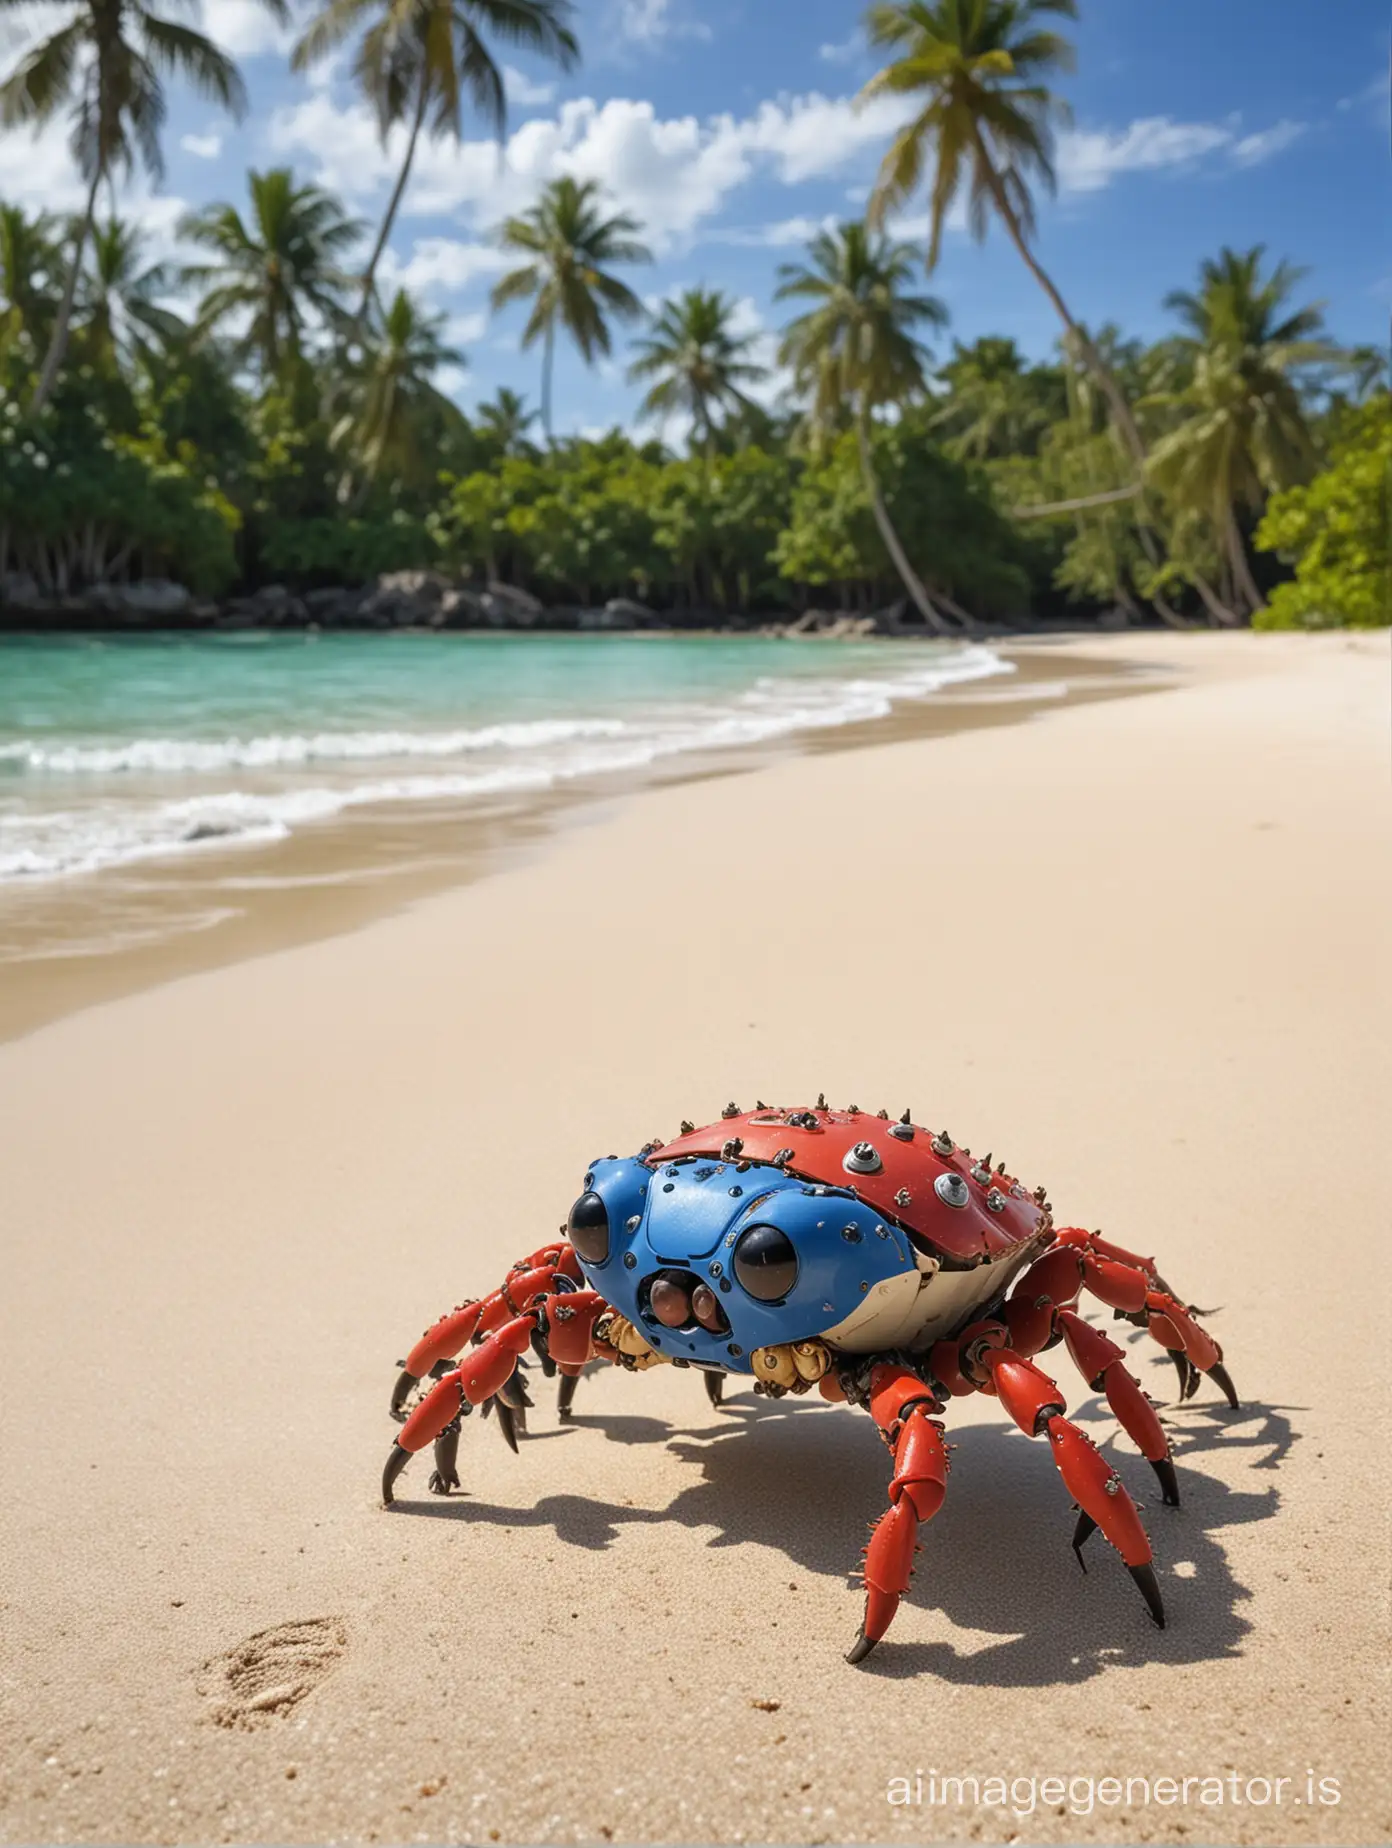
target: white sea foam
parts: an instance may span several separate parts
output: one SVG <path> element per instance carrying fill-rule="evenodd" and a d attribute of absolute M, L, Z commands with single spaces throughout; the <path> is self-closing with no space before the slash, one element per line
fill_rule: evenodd
<path fill-rule="evenodd" d="M 71 876 L 160 857 L 281 841 L 297 829 L 366 807 L 545 791 L 565 782 L 642 768 L 673 756 L 758 745 L 784 736 L 884 718 L 898 702 L 924 697 L 944 687 L 1014 671 L 987 647 L 968 646 L 878 677 L 767 677 L 723 703 L 654 701 L 626 718 L 598 717 L 511 722 L 451 731 L 326 732 L 212 740 L 137 739 L 120 743 L 10 744 L 0 750 L 20 771 L 0 808 L 0 883 Z M 273 786 L 159 794 L 122 794 L 122 778 L 131 773 L 176 784 L 234 771 L 260 772 Z M 90 780 L 92 798 L 55 807 L 24 800 L 44 786 L 28 774 Z M 343 773 L 302 785 L 293 774 L 309 765 Z M 404 766 L 397 774 L 352 775 L 354 765 Z M 460 767 L 423 772 L 404 767 L 423 758 Z M 65 786 L 73 799 L 85 785 L 75 780 Z"/>

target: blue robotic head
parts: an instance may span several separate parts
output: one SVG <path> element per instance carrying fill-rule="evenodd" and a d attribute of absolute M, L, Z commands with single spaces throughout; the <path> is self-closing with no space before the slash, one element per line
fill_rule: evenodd
<path fill-rule="evenodd" d="M 693 1158 L 655 1169 L 636 1158 L 595 1160 L 571 1212 L 568 1231 L 587 1281 L 662 1353 L 703 1367 L 752 1373 L 751 1355 L 757 1348 L 813 1338 L 847 1319 L 878 1282 L 916 1267 L 907 1238 L 848 1190 L 812 1186 L 772 1165 Z"/>

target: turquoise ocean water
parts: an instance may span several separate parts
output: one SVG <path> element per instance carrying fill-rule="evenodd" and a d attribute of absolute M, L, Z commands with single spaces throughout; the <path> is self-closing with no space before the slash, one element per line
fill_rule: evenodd
<path fill-rule="evenodd" d="M 0 884 L 21 885 L 88 878 L 109 869 L 279 840 L 346 815 L 408 804 L 467 804 L 510 792 L 543 791 L 700 752 L 703 756 L 875 718 L 946 686 L 1010 670 L 986 647 L 927 643 L 800 643 L 761 638 L 477 635 L 237 635 L 210 637 L 0 637 Z"/>

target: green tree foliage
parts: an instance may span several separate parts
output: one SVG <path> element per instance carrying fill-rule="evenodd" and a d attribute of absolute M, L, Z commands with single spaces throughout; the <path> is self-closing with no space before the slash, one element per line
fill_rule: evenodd
<path fill-rule="evenodd" d="M 1307 484 L 1274 494 L 1256 534 L 1256 546 L 1294 562 L 1295 581 L 1278 586 L 1255 619 L 1256 626 L 1267 628 L 1383 627 L 1392 622 L 1392 395 L 1384 392 L 1360 409 L 1345 414 L 1327 466 Z"/>
<path fill-rule="evenodd" d="M 966 603 L 982 615 L 1018 619 L 1028 612 L 1031 590 L 1025 546 L 994 505 L 981 475 L 945 453 L 928 431 L 930 413 L 921 408 L 873 431 L 873 473 L 915 573 L 947 607 Z M 896 567 L 875 517 L 856 431 L 847 431 L 807 464 L 793 497 L 791 522 L 777 542 L 776 557 L 784 577 L 808 585 L 853 587 L 865 580 L 872 599 L 892 596 Z"/>

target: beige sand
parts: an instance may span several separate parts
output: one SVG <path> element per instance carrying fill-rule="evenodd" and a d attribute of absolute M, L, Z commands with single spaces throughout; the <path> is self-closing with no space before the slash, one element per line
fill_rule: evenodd
<path fill-rule="evenodd" d="M 644 795 L 526 864 L 364 930 L 94 1008 L 1 1049 L 5 1527 L 0 1644 L 0 1831 L 7 1840 L 903 1841 L 940 1838 L 1347 1842 L 1388 1840 L 1387 1607 L 1389 861 L 1386 638 L 1124 638 L 1094 651 L 1182 670 L 1180 689 L 1043 716 L 1025 726 L 820 756 Z M 1156 1633 L 1119 1564 L 1100 1549 L 1086 1579 L 1069 1554 L 1070 1508 L 1047 1456 L 982 1401 L 957 1410 L 954 1476 L 890 1639 L 860 1672 L 842 1665 L 860 1610 L 846 1577 L 883 1495 L 887 1459 L 863 1413 L 741 1394 L 715 1415 L 690 1373 L 586 1378 L 574 1430 L 557 1431 L 546 1387 L 520 1458 L 475 1420 L 461 1451 L 467 1496 L 433 1501 L 418 1463 L 393 1514 L 376 1508 L 392 1364 L 421 1325 L 555 1228 L 591 1155 L 629 1146 L 735 1098 L 807 1099 L 817 1092 L 939 1121 L 1049 1186 L 1059 1212 L 1159 1256 L 1178 1288 L 1209 1305 L 1247 1408 L 1229 1415 L 1211 1390 L 1171 1415 L 1187 1506 L 1167 1511 L 1124 1440 L 1115 1452 L 1151 1523 L 1172 1624 Z M 1251 1801 L 1087 1808 L 1083 1785 L 1060 1803 L 929 1807 L 928 1776 L 1288 1779 L 1281 1806 Z M 1114 1427 L 1051 1354 L 1084 1422 L 1109 1443 Z M 923 1806 L 890 1806 L 890 1780 L 923 1771 Z M 1137 1352 L 1146 1386 L 1169 1399 L 1170 1367 Z M 1307 1802 L 1307 1774 L 1339 1780 L 1338 1805 Z M 760 844 L 757 882 L 734 876 L 749 841 Z"/>

